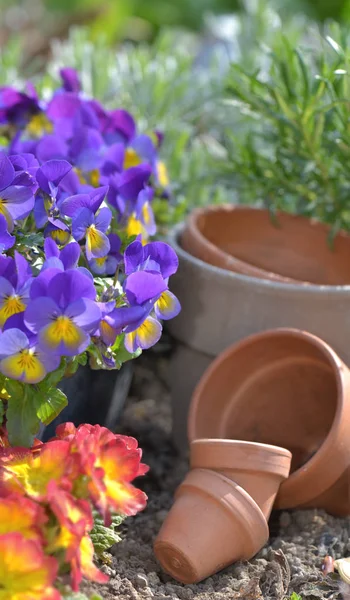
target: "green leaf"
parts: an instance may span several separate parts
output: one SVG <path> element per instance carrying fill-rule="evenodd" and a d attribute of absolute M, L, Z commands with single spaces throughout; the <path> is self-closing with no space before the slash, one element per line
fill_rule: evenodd
<path fill-rule="evenodd" d="M 7 420 L 6 426 L 11 446 L 32 447 L 35 435 L 39 432 L 40 421 L 36 413 L 36 408 L 33 395 L 29 385 L 22 385 L 15 382 L 11 381 L 10 385 L 6 384 L 9 390 L 11 397 L 8 402 L 6 414 Z M 13 393 L 16 388 L 18 393 Z M 18 385 L 13 385 L 15 383 Z"/>
<path fill-rule="evenodd" d="M 67 396 L 58 388 L 52 388 L 43 394 L 38 391 L 33 391 L 34 400 L 36 408 L 37 417 L 46 425 L 50 424 L 61 412 L 68 404 Z"/>
<path fill-rule="evenodd" d="M 111 548 L 115 544 L 122 540 L 116 530 L 124 520 L 124 517 L 117 515 L 112 516 L 112 524 L 108 527 L 104 526 L 102 518 L 94 511 L 94 526 L 90 534 L 94 547 L 96 554 L 100 557 L 105 552 Z"/>
<path fill-rule="evenodd" d="M 133 353 L 129 353 L 125 347 L 124 342 L 125 334 L 120 334 L 116 339 L 115 343 L 112 348 L 113 356 L 114 360 L 116 361 L 116 365 L 119 370 L 124 363 L 136 358 L 142 354 L 141 348 L 139 348 Z"/>

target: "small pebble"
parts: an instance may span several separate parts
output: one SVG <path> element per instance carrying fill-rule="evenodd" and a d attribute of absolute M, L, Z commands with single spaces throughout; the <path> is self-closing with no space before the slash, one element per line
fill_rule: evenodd
<path fill-rule="evenodd" d="M 146 576 L 146 575 L 138 573 L 138 574 L 135 575 L 134 583 L 140 588 L 146 588 L 148 585 L 148 580 Z"/>
<path fill-rule="evenodd" d="M 150 586 L 154 586 L 155 587 L 160 584 L 160 580 L 158 576 L 155 572 L 149 572 L 147 578 L 148 578 L 148 582 Z"/>

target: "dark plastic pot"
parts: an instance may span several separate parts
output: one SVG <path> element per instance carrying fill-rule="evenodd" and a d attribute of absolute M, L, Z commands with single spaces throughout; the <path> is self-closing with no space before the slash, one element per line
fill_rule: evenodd
<path fill-rule="evenodd" d="M 83 423 L 98 424 L 106 427 L 114 431 L 128 395 L 133 375 L 133 364 L 129 362 L 124 364 L 120 370 L 105 370 L 95 371 L 88 366 L 80 367 L 74 375 L 62 381 L 59 387 L 68 397 L 68 405 L 53 422 L 41 430 L 39 437 L 42 441 L 46 441 L 55 435 L 55 430 L 58 425 L 67 421 L 72 422 L 77 426 Z"/>

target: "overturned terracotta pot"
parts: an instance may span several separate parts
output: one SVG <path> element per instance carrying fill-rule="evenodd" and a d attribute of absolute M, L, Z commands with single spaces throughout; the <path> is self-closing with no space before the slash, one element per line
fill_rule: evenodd
<path fill-rule="evenodd" d="M 226 438 L 265 443 L 287 448 L 292 454 L 291 476 L 281 484 L 276 503 L 277 508 L 311 507 L 322 508 L 336 515 L 350 514 L 349 482 L 350 452 L 350 375 L 348 369 L 329 346 L 320 339 L 306 332 L 290 329 L 279 329 L 254 335 L 231 347 L 220 355 L 207 370 L 197 387 L 192 399 L 189 415 L 188 430 L 190 440 L 201 438 Z"/>
<path fill-rule="evenodd" d="M 204 469 L 193 469 L 176 491 L 175 501 L 155 541 L 154 548 L 155 553 L 164 570 L 181 583 L 195 583 L 204 579 L 236 561 L 251 559 L 265 544 L 269 535 L 266 519 L 258 506 L 248 493 L 233 481 L 218 473 Z"/>
<path fill-rule="evenodd" d="M 204 439 L 192 441 L 190 449 L 190 462 L 191 468 L 205 468 L 217 471 L 234 481 L 251 495 L 262 511 L 268 521 L 277 493 L 281 484 L 289 475 L 292 456 L 289 450 L 280 447 L 259 443 L 234 440 Z"/>
<path fill-rule="evenodd" d="M 335 238 L 331 249 L 328 242 L 330 227 L 317 221 L 281 212 L 277 213 L 273 219 L 267 210 L 249 207 L 228 205 L 202 208 L 193 211 L 188 218 L 181 239 L 182 249 L 209 264 L 238 273 L 258 278 L 292 283 L 297 281 L 322 285 L 346 285 L 350 283 L 350 236 L 341 231 Z"/>

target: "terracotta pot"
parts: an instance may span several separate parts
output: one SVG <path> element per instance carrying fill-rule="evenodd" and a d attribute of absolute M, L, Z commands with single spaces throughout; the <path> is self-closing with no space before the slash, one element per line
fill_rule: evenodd
<path fill-rule="evenodd" d="M 154 548 L 155 553 L 164 570 L 181 583 L 194 583 L 202 580 L 238 560 L 247 560 L 253 557 L 266 543 L 269 534 L 266 520 L 259 507 L 246 491 L 226 477 L 213 471 L 201 469 L 196 469 L 191 471 L 176 491 L 174 503 L 155 541 Z"/>
<path fill-rule="evenodd" d="M 276 504 L 277 508 L 309 507 L 322 508 L 336 515 L 350 514 L 349 483 L 348 472 L 350 464 L 350 373 L 332 349 L 320 339 L 306 332 L 288 329 L 280 329 L 252 336 L 233 346 L 219 356 L 203 376 L 193 396 L 189 414 L 188 431 L 190 440 L 201 438 L 220 438 L 244 440 L 277 445 L 290 450 L 293 457 L 290 477 L 281 485 Z"/>
<path fill-rule="evenodd" d="M 323 286 L 285 283 L 259 279 L 239 274 L 210 265 L 194 257 L 182 249 L 179 243 L 183 227 L 181 224 L 173 229 L 167 238 L 179 257 L 179 270 L 170 280 L 171 289 L 178 297 L 182 306 L 180 314 L 174 319 L 167 322 L 167 327 L 172 336 L 180 343 L 176 357 L 176 366 L 179 379 L 173 377 L 171 392 L 174 419 L 176 423 L 175 440 L 181 453 L 187 452 L 186 433 L 187 413 L 193 385 L 205 371 L 196 368 L 194 377 L 191 371 L 190 354 L 194 355 L 196 364 L 205 363 L 205 356 L 212 359 L 232 344 L 252 334 L 279 327 L 290 327 L 309 331 L 326 341 L 346 364 L 350 365 L 350 286 Z M 185 385 L 187 378 L 192 385 Z"/>
<path fill-rule="evenodd" d="M 332 228 L 317 221 L 281 212 L 277 213 L 273 221 L 268 210 L 249 207 L 228 205 L 202 208 L 193 211 L 189 216 L 182 235 L 182 247 L 196 257 L 212 265 L 238 273 L 249 275 L 258 278 L 289 282 L 304 282 L 322 285 L 343 285 L 350 284 L 350 236 L 343 232 L 337 234 L 331 250 L 328 240 Z"/>
<path fill-rule="evenodd" d="M 191 468 L 205 468 L 217 471 L 234 481 L 248 492 L 261 509 L 266 519 L 268 520 L 278 491 L 282 481 L 288 477 L 290 469 L 292 456 L 289 450 L 283 448 L 266 444 L 234 440 L 200 439 L 192 442 L 190 448 L 190 462 Z"/>

